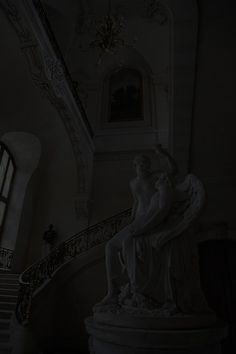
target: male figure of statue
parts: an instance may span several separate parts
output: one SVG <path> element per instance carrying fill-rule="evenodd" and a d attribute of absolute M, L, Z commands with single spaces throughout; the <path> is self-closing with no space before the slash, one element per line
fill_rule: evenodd
<path fill-rule="evenodd" d="M 139 237 L 143 237 L 153 230 L 167 217 L 173 202 L 173 192 L 174 176 L 177 170 L 173 159 L 159 145 L 156 149 L 157 157 L 164 159 L 166 167 L 164 172 L 151 171 L 151 163 L 149 158 L 144 155 L 140 155 L 136 156 L 133 163 L 136 170 L 136 177 L 130 183 L 131 190 L 134 198 L 134 203 L 132 213 L 132 222 L 115 235 L 106 245 L 106 264 L 108 287 L 108 291 L 107 296 L 97 306 L 113 304 L 117 303 L 119 288 L 119 280 L 122 274 L 122 265 L 120 259 L 120 254 L 122 254 L 131 289 L 135 289 L 136 284 L 135 273 L 135 259 L 134 240 Z"/>

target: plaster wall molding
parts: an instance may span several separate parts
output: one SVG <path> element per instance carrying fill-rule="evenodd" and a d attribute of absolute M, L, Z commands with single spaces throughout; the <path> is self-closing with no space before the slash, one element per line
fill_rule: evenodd
<path fill-rule="evenodd" d="M 44 63 L 46 76 L 51 83 L 57 97 L 61 97 L 65 94 L 64 85 L 64 78 L 65 80 L 63 67 L 61 63 L 58 59 L 48 55 L 47 53 L 46 53 L 42 55 Z"/>
<path fill-rule="evenodd" d="M 171 55 L 172 59 L 169 73 L 172 78 L 169 95 L 170 109 L 169 142 L 169 150 L 177 161 L 181 171 L 185 174 L 189 171 L 190 144 L 191 140 L 192 118 L 194 99 L 194 91 L 196 64 L 196 56 L 198 32 L 198 8 L 196 0 L 160 0 L 169 12 L 169 20 L 171 28 Z"/>
<path fill-rule="evenodd" d="M 40 1 L 25 0 L 23 1 L 18 1 L 5 0 L 0 5 L 14 29 L 19 40 L 21 49 L 26 58 L 29 69 L 33 82 L 39 89 L 42 96 L 47 98 L 56 109 L 62 120 L 71 142 L 76 162 L 78 181 L 78 195 L 75 203 L 79 203 L 81 192 L 84 198 L 81 198 L 82 208 L 84 209 L 85 201 L 85 194 L 89 200 L 92 175 L 93 153 L 94 147 L 91 128 L 88 123 L 87 118 L 66 67 L 63 59 L 58 52 L 57 44 L 53 42 L 53 38 L 48 35 L 50 29 L 45 27 L 47 23 L 46 17 L 42 22 L 42 10 Z M 84 210 L 84 214 L 88 211 Z"/>

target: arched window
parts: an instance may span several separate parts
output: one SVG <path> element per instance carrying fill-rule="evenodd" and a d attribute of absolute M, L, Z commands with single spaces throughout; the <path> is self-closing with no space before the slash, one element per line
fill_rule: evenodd
<path fill-rule="evenodd" d="M 6 213 L 12 185 L 15 172 L 15 164 L 12 156 L 10 152 L 5 145 L 1 142 L 0 143 L 0 235 L 2 234 Z"/>
<path fill-rule="evenodd" d="M 120 122 L 137 121 L 141 121 L 144 119 L 143 110 L 143 88 L 142 77 L 141 73 L 137 70 L 130 68 L 122 68 L 111 75 L 109 82 L 109 103 L 108 118 L 108 122 Z"/>
<path fill-rule="evenodd" d="M 153 80 L 153 74 L 151 69 L 144 59 L 135 52 L 128 50 L 128 52 L 124 52 L 122 59 L 125 64 L 119 67 L 115 62 L 104 68 L 99 77 L 101 90 L 98 95 L 99 99 L 98 103 L 97 128 L 96 134 L 99 141 L 99 135 L 122 134 L 123 129 L 131 134 L 142 133 L 144 128 L 151 129 L 156 126 L 156 120 L 154 120 L 156 109 L 156 102 L 154 99 L 155 95 Z"/>

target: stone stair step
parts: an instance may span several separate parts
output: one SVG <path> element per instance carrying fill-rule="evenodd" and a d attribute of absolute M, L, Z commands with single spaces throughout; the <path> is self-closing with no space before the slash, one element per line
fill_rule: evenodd
<path fill-rule="evenodd" d="M 10 336 L 10 331 L 8 330 L 0 330 L 0 343 L 5 343 L 9 342 Z"/>
<path fill-rule="evenodd" d="M 19 274 L 14 274 L 6 272 L 0 272 L 0 354 L 11 354 L 12 350 L 10 343 L 10 328 L 11 318 L 13 315 L 16 306 L 19 288 Z"/>
<path fill-rule="evenodd" d="M 4 295 L 0 294 L 0 302 L 4 302 L 15 303 L 17 302 L 17 296 L 15 295 Z"/>
<path fill-rule="evenodd" d="M 12 289 L 4 288 L 0 288 L 0 295 L 5 295 L 16 296 L 17 298 L 18 294 L 18 289 Z"/>
<path fill-rule="evenodd" d="M 19 290 L 19 284 L 15 283 L 0 283 L 0 289 L 7 289 L 11 290 L 9 289 L 15 290 Z"/>
<path fill-rule="evenodd" d="M 0 354 L 6 354 L 11 353 L 12 349 L 11 345 L 8 343 L 0 343 Z"/>
<path fill-rule="evenodd" d="M 10 318 L 6 319 L 0 319 L 0 330 L 9 330 L 10 324 Z"/>
<path fill-rule="evenodd" d="M 18 284 L 18 280 L 17 278 L 13 278 L 9 277 L 9 278 L 7 277 L 2 278 L 0 279 L 0 283 L 11 284 Z"/>
<path fill-rule="evenodd" d="M 16 303 L 14 302 L 9 302 L 3 301 L 5 302 L 1 301 L 0 302 L 0 310 L 9 310 L 14 311 L 15 307 L 16 307 Z"/>
<path fill-rule="evenodd" d="M 0 318 L 3 319 L 10 319 L 13 314 L 13 311 L 11 310 L 3 310 L 5 309 L 1 310 L 0 308 Z"/>
<path fill-rule="evenodd" d="M 8 283 L 10 282 L 11 283 L 19 283 L 19 278 L 17 277 L 13 277 L 7 276 L 1 277 L 0 275 L 0 283 L 5 283 L 3 282 Z"/>

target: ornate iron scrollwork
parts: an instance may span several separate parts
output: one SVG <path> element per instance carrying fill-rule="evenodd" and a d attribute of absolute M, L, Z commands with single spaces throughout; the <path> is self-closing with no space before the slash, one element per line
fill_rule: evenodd
<path fill-rule="evenodd" d="M 54 276 L 54 275 L 62 266 L 76 257 L 96 246 L 105 242 L 130 222 L 131 214 L 131 208 L 123 212 L 116 215 L 101 222 L 82 231 L 74 236 L 63 242 L 57 247 L 53 249 L 49 255 L 29 267 L 20 277 L 20 288 L 16 310 L 16 317 L 20 324 L 27 325 L 29 322 L 33 297 L 35 292 Z"/>

